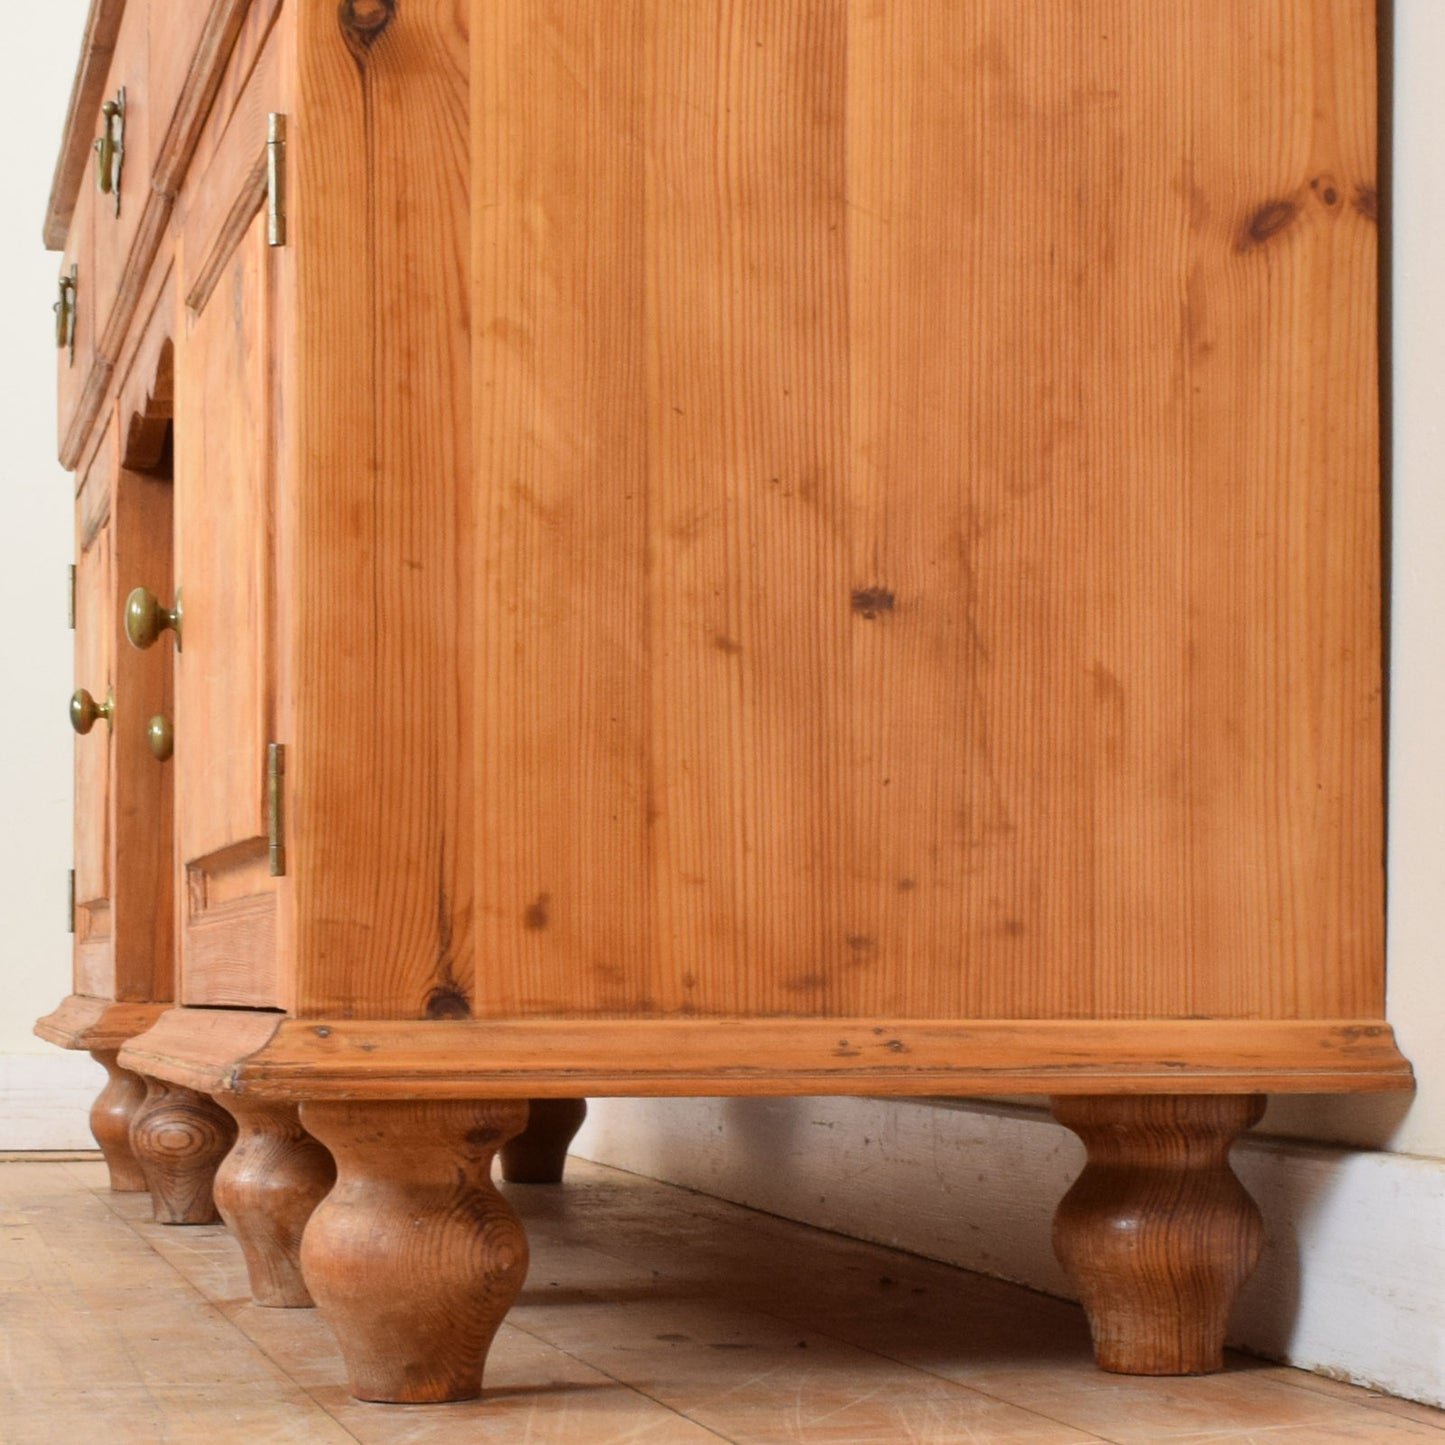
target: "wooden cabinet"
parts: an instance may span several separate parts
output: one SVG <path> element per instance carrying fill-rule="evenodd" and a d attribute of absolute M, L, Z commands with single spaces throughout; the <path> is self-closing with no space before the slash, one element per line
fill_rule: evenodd
<path fill-rule="evenodd" d="M 129 1002 L 121 1065 L 150 1081 L 133 1137 L 163 1216 L 196 1217 L 239 1121 L 218 1196 L 267 1296 L 319 1300 L 365 1398 L 431 1400 L 476 1393 L 487 1345 L 522 1279 L 526 1241 L 487 1171 L 554 1178 L 585 1094 L 1054 1094 L 1094 1160 L 1059 1215 L 1060 1248 L 1087 1301 L 1106 1368 L 1173 1373 L 1217 1366 L 1225 1311 L 1258 1246 L 1257 1216 L 1225 1162 L 1264 1094 L 1409 1088 L 1384 1015 L 1376 16 L 1370 0 L 856 6 L 839 0 L 627 6 L 220 0 L 171 24 L 167 0 L 96 1 L 49 229 L 80 275 L 79 385 L 61 361 L 66 460 L 94 455 L 81 495 L 80 672 L 117 681 L 111 752 L 81 750 L 79 803 L 157 775 L 122 683 L 119 610 L 144 585 L 181 621 L 144 654 L 175 729 L 163 798 L 168 928 L 152 919 L 153 990 L 132 1000 L 77 954 L 77 990 L 46 1035 L 82 1044 Z M 141 219 L 125 233 L 76 134 L 91 125 L 140 25 Z M 120 939 L 132 812 L 114 805 L 115 828 L 77 844 L 80 901 Z M 84 548 L 89 516 L 112 535 L 155 538 L 149 559 L 113 541 L 109 578 Z M 191 1157 L 153 1157 L 172 1115 L 194 1125 Z"/>

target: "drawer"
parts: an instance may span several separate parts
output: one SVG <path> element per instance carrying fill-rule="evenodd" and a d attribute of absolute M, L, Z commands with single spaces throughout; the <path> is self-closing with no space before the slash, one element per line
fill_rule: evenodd
<path fill-rule="evenodd" d="M 69 439 L 80 405 L 91 379 L 96 359 L 96 290 L 93 258 L 94 190 L 83 186 L 77 198 L 57 276 L 56 320 L 58 373 L 58 450 L 72 467 L 81 449 L 81 439 Z"/>
<path fill-rule="evenodd" d="M 114 362 L 123 337 L 107 334 L 123 285 L 141 286 L 145 276 L 137 275 L 126 281 L 126 269 L 152 195 L 152 131 L 148 77 L 150 0 L 128 0 L 94 124 L 96 147 L 88 170 L 81 180 L 81 193 L 90 195 L 94 211 L 93 233 L 97 348 L 103 357 Z"/>

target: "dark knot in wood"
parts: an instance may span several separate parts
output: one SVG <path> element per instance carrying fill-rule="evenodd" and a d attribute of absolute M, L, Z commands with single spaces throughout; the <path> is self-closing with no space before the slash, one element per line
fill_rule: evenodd
<path fill-rule="evenodd" d="M 368 52 L 393 21 L 396 14 L 397 0 L 341 0 L 338 13 L 340 29 L 349 47 L 359 60 L 363 60 Z"/>

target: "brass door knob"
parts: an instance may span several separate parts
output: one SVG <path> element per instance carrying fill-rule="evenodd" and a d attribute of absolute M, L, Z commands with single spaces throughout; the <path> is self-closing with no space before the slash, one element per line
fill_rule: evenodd
<path fill-rule="evenodd" d="M 104 703 L 98 703 L 86 689 L 81 688 L 74 693 L 70 701 L 69 712 L 72 727 L 77 734 L 86 735 L 92 730 L 97 720 L 104 718 L 109 729 L 113 725 L 114 701 L 113 693 L 108 693 Z"/>
<path fill-rule="evenodd" d="M 164 630 L 175 631 L 178 650 L 181 642 L 182 606 L 179 593 L 174 609 L 163 608 L 156 597 L 146 588 L 138 587 L 129 594 L 125 610 L 125 632 L 132 647 L 143 650 L 153 646 Z"/>
<path fill-rule="evenodd" d="M 147 730 L 147 742 L 151 752 L 160 762 L 166 762 L 172 757 L 174 750 L 174 726 L 171 720 L 164 715 L 158 714 L 150 720 Z"/>

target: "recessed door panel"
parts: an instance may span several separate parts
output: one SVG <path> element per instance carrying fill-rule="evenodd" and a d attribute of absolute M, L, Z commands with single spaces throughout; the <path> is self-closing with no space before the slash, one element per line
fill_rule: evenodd
<path fill-rule="evenodd" d="M 184 1002 L 264 1004 L 274 1002 L 274 885 L 267 868 L 267 745 L 271 704 L 272 372 L 269 359 L 270 261 L 263 216 L 258 216 L 229 255 L 199 311 L 187 307 L 177 362 L 176 438 L 177 578 L 184 630 L 176 665 L 176 768 L 179 857 L 188 879 L 182 902 Z"/>

